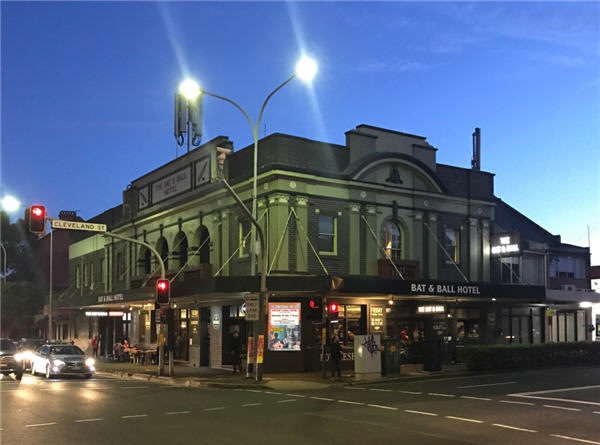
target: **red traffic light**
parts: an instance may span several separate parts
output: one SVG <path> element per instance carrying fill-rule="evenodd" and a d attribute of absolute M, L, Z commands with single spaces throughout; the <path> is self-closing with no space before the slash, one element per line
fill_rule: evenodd
<path fill-rule="evenodd" d="M 169 304 L 170 300 L 170 284 L 169 280 L 158 280 L 156 284 L 156 303 L 160 305 Z"/>
<path fill-rule="evenodd" d="M 314 300 L 312 298 L 309 302 L 309 306 L 311 309 L 315 309 L 319 308 L 319 304 Z"/>
<path fill-rule="evenodd" d="M 29 208 L 29 213 L 28 217 L 29 221 L 29 230 L 34 233 L 39 234 L 44 234 L 46 231 L 46 211 L 45 206 L 39 205 L 34 205 Z"/>
<path fill-rule="evenodd" d="M 329 311 L 333 313 L 335 313 L 339 311 L 339 305 L 336 303 L 330 303 L 329 307 Z"/>

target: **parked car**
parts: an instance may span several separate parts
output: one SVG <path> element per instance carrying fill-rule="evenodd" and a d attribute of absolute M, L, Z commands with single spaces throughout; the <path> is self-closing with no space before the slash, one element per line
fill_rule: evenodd
<path fill-rule="evenodd" d="M 0 372 L 5 375 L 13 373 L 18 381 L 21 379 L 24 371 L 20 355 L 19 357 L 17 346 L 9 339 L 2 338 L 0 341 Z"/>
<path fill-rule="evenodd" d="M 81 375 L 89 379 L 95 371 L 94 363 L 94 359 L 86 357 L 84 352 L 78 346 L 64 344 L 60 345 L 48 344 L 40 347 L 32 357 L 31 364 L 31 373 L 34 375 L 38 373 L 43 373 L 49 379 L 55 376 L 64 375 Z"/>
<path fill-rule="evenodd" d="M 23 338 L 18 342 L 18 346 L 20 357 L 22 361 L 24 372 L 31 368 L 31 358 L 35 353 L 37 349 L 45 343 L 45 340 L 41 339 L 29 339 Z"/>

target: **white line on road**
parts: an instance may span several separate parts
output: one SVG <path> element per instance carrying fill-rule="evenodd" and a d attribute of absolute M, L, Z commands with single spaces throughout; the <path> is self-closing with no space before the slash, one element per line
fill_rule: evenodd
<path fill-rule="evenodd" d="M 247 392 L 260 393 L 262 393 L 262 391 L 258 390 L 250 389 L 246 389 Z"/>
<path fill-rule="evenodd" d="M 533 406 L 535 405 L 534 403 L 526 402 L 513 401 L 505 400 L 500 400 L 500 403 L 516 404 L 521 405 Z"/>
<path fill-rule="evenodd" d="M 535 430 L 527 429 L 518 427 L 500 424 L 491 424 L 494 426 L 508 429 L 526 432 L 534 433 L 538 432 Z"/>
<path fill-rule="evenodd" d="M 508 382 L 495 383 L 487 384 L 480 384 L 476 385 L 460 386 L 457 388 L 461 389 L 474 388 L 492 386 L 496 386 L 512 384 L 518 383 L 514 381 L 510 381 Z"/>
<path fill-rule="evenodd" d="M 583 404 L 585 405 L 600 406 L 600 402 L 595 402 L 579 400 L 568 399 L 536 396 L 520 394 L 510 394 L 506 396 L 515 397 L 542 400 L 551 401 L 555 401 L 568 403 Z"/>
<path fill-rule="evenodd" d="M 356 405 L 364 405 L 364 403 L 360 402 L 349 401 L 345 400 L 336 400 L 337 402 L 342 403 Z"/>
<path fill-rule="evenodd" d="M 600 385 L 590 385 L 592 386 L 573 387 L 553 389 L 551 390 L 545 390 L 529 392 L 525 392 L 516 394 L 510 394 L 513 395 L 525 395 L 544 394 L 556 392 L 561 392 L 574 391 L 588 389 L 600 388 Z"/>
<path fill-rule="evenodd" d="M 566 436 L 554 434 L 550 434 L 550 436 L 559 438 L 567 440 L 570 440 L 583 443 L 598 445 L 600 445 L 600 442 L 577 438 Z"/>
<path fill-rule="evenodd" d="M 265 394 L 280 395 L 282 395 L 282 393 L 278 392 L 268 391 L 264 391 Z"/>
<path fill-rule="evenodd" d="M 460 396 L 460 398 L 474 400 L 486 401 L 490 401 L 493 399 L 489 398 L 480 397 L 470 396 Z"/>
<path fill-rule="evenodd" d="M 422 394 L 422 392 L 416 391 L 410 391 L 402 390 L 398 390 L 399 393 L 410 394 L 414 395 L 418 395 Z"/>
<path fill-rule="evenodd" d="M 257 406 L 262 405 L 262 403 L 247 403 L 249 404 L 244 404 L 240 406 L 245 407 Z"/>
<path fill-rule="evenodd" d="M 227 408 L 223 406 L 222 406 L 221 407 L 207 408 L 203 410 L 206 411 L 210 411 L 223 410 Z"/>
<path fill-rule="evenodd" d="M 165 415 L 173 415 L 184 414 L 188 414 L 191 412 L 189 411 L 178 411 L 174 412 L 166 412 Z"/>
<path fill-rule="evenodd" d="M 599 414 L 600 416 L 600 411 L 593 411 L 593 414 Z"/>
<path fill-rule="evenodd" d="M 431 396 L 446 397 L 456 397 L 456 395 L 447 394 L 437 393 L 426 393 Z"/>
<path fill-rule="evenodd" d="M 122 386 L 119 388 L 124 389 L 146 389 L 150 387 L 148 386 Z"/>
<path fill-rule="evenodd" d="M 294 397 L 304 398 L 307 396 L 303 395 L 301 395 L 295 394 L 287 393 L 284 395 Z"/>
<path fill-rule="evenodd" d="M 353 390 L 365 390 L 368 388 L 360 387 L 344 387 L 344 389 Z"/>
<path fill-rule="evenodd" d="M 372 391 L 387 392 L 392 392 L 392 390 L 390 389 L 371 388 L 370 390 Z"/>
<path fill-rule="evenodd" d="M 318 400 L 329 401 L 333 401 L 335 400 L 331 398 L 319 397 L 314 396 L 310 396 L 311 399 Z"/>
<path fill-rule="evenodd" d="M 398 410 L 398 408 L 396 407 L 385 406 L 381 405 L 373 404 L 367 404 L 367 406 L 376 408 L 392 410 Z"/>
<path fill-rule="evenodd" d="M 51 422 L 49 423 L 33 424 L 25 425 L 26 428 L 35 427 L 48 426 L 55 425 L 58 423 L 54 422 Z"/>
<path fill-rule="evenodd" d="M 438 416 L 438 414 L 429 412 L 418 411 L 414 410 L 407 409 L 403 410 L 408 413 L 415 414 L 425 415 L 430 416 Z"/>
<path fill-rule="evenodd" d="M 104 419 L 100 418 L 91 418 L 89 419 L 81 419 L 75 420 L 76 423 L 87 422 L 92 422 L 101 421 Z"/>
<path fill-rule="evenodd" d="M 149 416 L 146 414 L 139 414 L 137 415 L 129 415 L 121 416 L 122 419 L 135 418 L 140 418 Z"/>
<path fill-rule="evenodd" d="M 565 410 L 570 411 L 582 411 L 578 408 L 573 408 L 560 406 L 550 405 L 543 405 L 543 407 L 557 409 Z"/>
<path fill-rule="evenodd" d="M 484 421 L 473 419 L 465 418 L 450 416 L 446 416 L 446 418 L 456 420 L 468 422 L 477 423 L 481 424 Z"/>
<path fill-rule="evenodd" d="M 294 402 L 298 400 L 296 399 L 284 399 L 286 400 L 281 400 L 277 401 L 277 403 L 281 403 Z"/>

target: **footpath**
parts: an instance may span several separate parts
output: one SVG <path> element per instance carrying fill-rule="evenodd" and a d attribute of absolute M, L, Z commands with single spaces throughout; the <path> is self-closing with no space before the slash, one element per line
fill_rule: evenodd
<path fill-rule="evenodd" d="M 322 389 L 334 386 L 357 385 L 367 385 L 392 381 L 410 381 L 433 378 L 450 377 L 475 374 L 467 371 L 463 365 L 449 365 L 436 372 L 422 371 L 422 365 L 402 365 L 401 374 L 394 374 L 371 380 L 356 380 L 352 374 L 346 374 L 340 379 L 334 380 L 330 378 L 330 370 L 327 374 L 327 378 L 323 380 L 321 372 L 264 374 L 261 383 L 242 375 L 232 373 L 231 367 L 216 369 L 204 367 L 193 367 L 175 362 L 173 376 L 158 376 L 158 366 L 104 361 L 96 361 L 96 374 L 105 377 L 137 380 L 168 385 L 201 388 L 225 388 L 294 390 L 311 389 Z M 169 369 L 165 365 L 165 372 Z"/>

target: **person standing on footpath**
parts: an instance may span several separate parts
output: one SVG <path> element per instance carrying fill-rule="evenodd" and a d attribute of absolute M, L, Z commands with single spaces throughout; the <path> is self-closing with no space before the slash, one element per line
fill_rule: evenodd
<path fill-rule="evenodd" d="M 91 340 L 92 351 L 93 353 L 93 357 L 97 358 L 98 356 L 98 351 L 99 343 L 98 339 L 96 335 L 94 335 Z"/>
<path fill-rule="evenodd" d="M 231 342 L 231 356 L 233 368 L 233 373 L 241 373 L 241 366 L 240 362 L 241 350 L 241 340 L 239 336 L 239 332 L 234 330 L 233 335 Z"/>
<path fill-rule="evenodd" d="M 341 366 L 342 353 L 341 346 L 339 343 L 337 336 L 334 337 L 330 346 L 330 356 L 332 363 L 332 377 L 335 378 L 337 372 L 337 377 L 341 379 L 341 369 L 340 364 Z"/>

